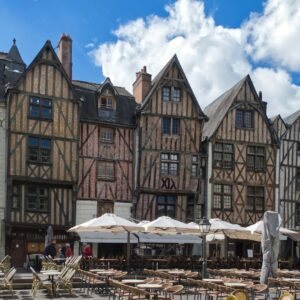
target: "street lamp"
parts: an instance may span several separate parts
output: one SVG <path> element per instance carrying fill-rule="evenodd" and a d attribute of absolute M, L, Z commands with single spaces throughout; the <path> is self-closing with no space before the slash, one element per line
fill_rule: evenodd
<path fill-rule="evenodd" d="M 206 278 L 207 276 L 207 271 L 206 273 L 207 268 L 206 253 L 206 236 L 209 232 L 210 230 L 211 224 L 207 218 L 205 217 L 204 217 L 200 220 L 199 227 L 201 234 L 202 232 L 203 241 L 202 239 L 203 247 L 203 255 L 202 272 L 202 278 Z"/>

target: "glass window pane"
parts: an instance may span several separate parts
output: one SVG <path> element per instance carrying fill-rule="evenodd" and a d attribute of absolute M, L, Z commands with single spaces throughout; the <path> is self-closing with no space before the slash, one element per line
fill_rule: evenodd
<path fill-rule="evenodd" d="M 173 196 L 169 196 L 165 197 L 167 198 L 167 202 L 170 206 L 170 204 L 175 204 L 175 197 Z"/>
<path fill-rule="evenodd" d="M 52 112 L 51 108 L 42 108 L 41 111 L 41 117 L 44 118 L 50 119 L 52 114 Z"/>
<path fill-rule="evenodd" d="M 39 144 L 39 139 L 38 138 L 30 137 L 29 138 L 29 146 L 33 146 L 37 147 Z"/>
<path fill-rule="evenodd" d="M 239 110 L 237 110 L 236 113 L 236 126 L 242 128 L 240 127 L 244 127 L 243 116 L 243 111 Z"/>
<path fill-rule="evenodd" d="M 161 160 L 168 160 L 169 158 L 169 154 L 165 153 L 162 153 L 161 156 Z"/>
<path fill-rule="evenodd" d="M 223 149 L 222 144 L 220 143 L 215 143 L 214 148 L 215 151 L 222 151 Z"/>
<path fill-rule="evenodd" d="M 162 162 L 161 165 L 161 174 L 164 175 L 168 175 L 169 171 L 168 170 L 168 165 L 170 164 Z"/>
<path fill-rule="evenodd" d="M 252 111 L 246 111 L 245 110 L 244 115 L 245 128 L 251 128 L 253 127 L 252 122 Z"/>
<path fill-rule="evenodd" d="M 181 89 L 179 88 L 174 88 L 173 93 L 173 101 L 178 102 L 181 100 Z"/>
<path fill-rule="evenodd" d="M 180 119 L 173 119 L 173 134 L 177 134 L 176 135 L 180 134 Z"/>
<path fill-rule="evenodd" d="M 170 118 L 163 118 L 163 134 L 170 134 L 171 120 Z"/>
<path fill-rule="evenodd" d="M 196 164 L 192 164 L 192 171 L 191 169 L 192 176 L 196 177 L 197 175 L 197 169 L 198 165 Z"/>
<path fill-rule="evenodd" d="M 233 145 L 231 144 L 223 144 L 223 148 L 224 152 L 232 152 L 233 150 Z"/>
<path fill-rule="evenodd" d="M 214 192 L 217 193 L 221 193 L 222 191 L 222 185 L 218 184 L 215 184 L 214 187 Z"/>
<path fill-rule="evenodd" d="M 221 209 L 221 195 L 214 195 L 213 198 L 214 196 L 213 201 L 213 208 L 220 209 Z"/>
<path fill-rule="evenodd" d="M 38 149 L 36 148 L 30 148 L 29 151 L 29 160 L 32 161 L 38 161 Z"/>
<path fill-rule="evenodd" d="M 40 102 L 39 98 L 32 97 L 30 100 L 30 103 L 35 104 L 37 104 L 37 106 Z"/>
<path fill-rule="evenodd" d="M 170 175 L 177 175 L 178 164 L 176 163 L 170 163 Z"/>
<path fill-rule="evenodd" d="M 178 154 L 170 154 L 170 160 L 174 161 L 178 161 Z"/>
<path fill-rule="evenodd" d="M 231 194 L 232 190 L 232 186 L 230 185 L 224 185 L 223 187 L 225 195 L 226 194 Z"/>
<path fill-rule="evenodd" d="M 231 207 L 232 197 L 228 195 L 224 195 L 224 199 L 223 208 L 226 209 L 231 209 Z"/>
<path fill-rule="evenodd" d="M 50 149 L 51 147 L 51 140 L 49 139 L 42 139 L 44 138 L 40 139 L 40 145 L 42 148 L 46 148 Z"/>
<path fill-rule="evenodd" d="M 32 117 L 38 117 L 39 115 L 39 107 L 30 105 L 29 110 L 29 116 Z"/>
<path fill-rule="evenodd" d="M 168 87 L 164 87 L 163 90 L 163 101 L 169 101 L 170 99 L 170 88 Z"/>
<path fill-rule="evenodd" d="M 198 160 L 198 156 L 196 155 L 192 155 L 192 162 L 197 162 Z"/>
<path fill-rule="evenodd" d="M 41 105 L 47 107 L 51 107 L 51 102 L 53 101 L 44 99 L 42 100 L 41 101 Z"/>

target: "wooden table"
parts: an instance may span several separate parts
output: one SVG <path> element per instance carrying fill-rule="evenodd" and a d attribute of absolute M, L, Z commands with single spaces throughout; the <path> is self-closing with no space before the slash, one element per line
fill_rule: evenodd
<path fill-rule="evenodd" d="M 169 270 L 171 271 L 166 271 L 170 274 L 173 275 L 177 276 L 175 275 L 179 276 L 185 274 L 185 271 L 181 271 L 177 270 L 179 271 L 173 270 Z"/>
<path fill-rule="evenodd" d="M 148 283 L 144 284 L 138 284 L 137 287 L 143 289 L 152 289 L 150 290 L 155 289 L 161 289 L 162 287 L 162 285 L 160 284 L 155 284 Z"/>
<path fill-rule="evenodd" d="M 105 272 L 103 271 L 107 272 L 107 270 L 105 269 L 90 269 L 89 271 L 94 273 L 101 272 Z"/>
<path fill-rule="evenodd" d="M 96 272 L 98 275 L 108 277 L 112 276 L 116 274 L 116 271 L 112 271 L 104 270 L 105 271 L 100 271 Z"/>

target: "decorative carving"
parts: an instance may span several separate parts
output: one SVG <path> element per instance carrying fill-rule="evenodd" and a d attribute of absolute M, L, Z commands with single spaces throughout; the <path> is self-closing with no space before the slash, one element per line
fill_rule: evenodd
<path fill-rule="evenodd" d="M 161 181 L 161 189 L 163 189 L 164 188 L 169 190 L 176 189 L 176 185 L 173 179 L 172 178 L 168 178 L 169 177 L 165 178 L 162 178 Z"/>

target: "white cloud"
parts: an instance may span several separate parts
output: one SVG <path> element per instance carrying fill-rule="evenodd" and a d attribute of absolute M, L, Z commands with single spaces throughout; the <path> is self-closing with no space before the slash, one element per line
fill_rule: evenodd
<path fill-rule="evenodd" d="M 89 43 L 85 45 L 85 48 L 89 49 L 90 48 L 94 48 L 95 46 L 95 44 L 93 43 Z"/>
<path fill-rule="evenodd" d="M 289 70 L 299 72 L 300 68 L 299 42 L 300 40 L 300 9 L 299 0 L 269 0 L 266 4 L 263 14 L 259 15 L 253 15 L 245 25 L 246 28 L 249 32 L 250 44 L 249 51 L 250 53 L 256 61 L 271 60 L 276 64 Z"/>
<path fill-rule="evenodd" d="M 273 113 L 290 113 L 294 112 L 299 93 L 299 86 L 293 85 L 289 74 L 282 68 L 277 70 L 269 69 L 254 68 L 249 59 L 249 54 L 257 58 L 259 45 L 255 39 L 249 43 L 249 33 L 254 37 L 254 33 L 258 34 L 259 29 L 255 27 L 255 20 L 262 20 L 264 16 L 251 16 L 248 22 L 240 28 L 234 29 L 215 25 L 213 18 L 205 15 L 203 2 L 195 0 L 179 0 L 173 4 L 166 7 L 169 16 L 164 18 L 153 15 L 145 19 L 139 18 L 121 26 L 113 33 L 117 38 L 116 42 L 104 43 L 92 52 L 96 64 L 102 67 L 103 75 L 111 78 L 114 84 L 124 86 L 132 92 L 132 84 L 135 79 L 135 72 L 140 70 L 146 64 L 149 72 L 155 76 L 172 56 L 176 53 L 179 59 L 202 108 L 203 108 L 247 74 L 253 74 L 255 84 L 267 96 L 269 110 Z M 282 88 L 277 95 L 273 92 L 280 87 Z M 272 87 L 272 83 L 277 84 L 276 89 Z M 269 4 L 278 0 L 269 0 Z"/>

